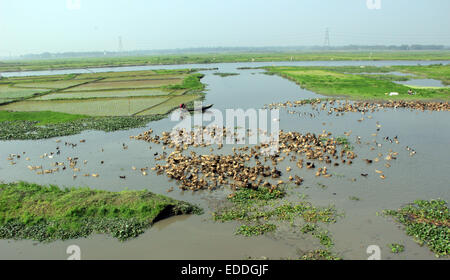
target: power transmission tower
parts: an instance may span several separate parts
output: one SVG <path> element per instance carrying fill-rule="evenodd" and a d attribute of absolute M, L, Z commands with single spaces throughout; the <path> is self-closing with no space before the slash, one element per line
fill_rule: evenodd
<path fill-rule="evenodd" d="M 119 36 L 119 46 L 118 51 L 121 52 L 123 51 L 123 47 L 122 38 L 123 37 Z"/>
<path fill-rule="evenodd" d="M 329 28 L 326 28 L 325 35 L 324 46 L 326 47 L 330 47 L 330 35 Z"/>

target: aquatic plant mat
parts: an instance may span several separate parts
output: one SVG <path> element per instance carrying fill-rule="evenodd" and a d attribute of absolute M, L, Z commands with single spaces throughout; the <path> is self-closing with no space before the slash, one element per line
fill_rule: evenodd
<path fill-rule="evenodd" d="M 146 191 L 130 191 L 114 192 L 94 190 L 87 188 L 79 188 L 61 189 L 56 186 L 44 186 L 22 182 L 9 184 L 0 184 L 0 239 L 30 239 L 45 242 L 85 237 L 93 233 L 99 233 L 108 234 L 122 241 L 139 236 L 156 221 L 175 215 L 186 214 L 199 214 L 203 211 L 199 207 Z"/>
<path fill-rule="evenodd" d="M 120 130 L 140 127 L 144 126 L 151 121 L 159 120 L 165 117 L 166 115 L 133 116 L 129 117 L 125 116 L 111 117 L 92 117 L 77 115 L 49 112 L 4 112 L 0 111 L 0 140 L 33 140 L 78 134 L 85 130 L 99 130 L 108 132 Z M 10 116 L 12 113 L 14 116 Z"/>
<path fill-rule="evenodd" d="M 432 200 L 428 201 L 424 200 L 416 200 L 415 202 L 397 210 L 387 210 L 383 211 L 383 215 L 392 216 L 395 220 L 395 221 L 403 225 L 407 235 L 412 236 L 417 243 L 428 246 L 437 256 L 448 256 L 450 252 L 450 212 L 446 202 L 442 200 Z M 391 249 L 396 252 L 399 251 L 397 248 Z"/>
<path fill-rule="evenodd" d="M 217 72 L 212 74 L 218 76 L 222 77 L 235 76 L 239 75 L 239 73 L 227 73 Z"/>
<path fill-rule="evenodd" d="M 292 230 L 296 230 L 302 234 L 310 234 L 318 239 L 321 245 L 328 249 L 332 248 L 334 244 L 328 231 L 321 228 L 319 223 L 326 224 L 335 223 L 337 218 L 341 215 L 332 206 L 324 207 L 317 207 L 306 201 L 301 201 L 291 202 L 284 198 L 286 194 L 285 189 L 272 189 L 261 187 L 255 189 L 241 189 L 228 196 L 228 203 L 220 208 L 212 214 L 215 221 L 227 222 L 228 221 L 237 221 L 241 223 L 235 234 L 247 236 L 257 236 L 277 230 L 278 226 L 284 223 L 288 223 Z"/>

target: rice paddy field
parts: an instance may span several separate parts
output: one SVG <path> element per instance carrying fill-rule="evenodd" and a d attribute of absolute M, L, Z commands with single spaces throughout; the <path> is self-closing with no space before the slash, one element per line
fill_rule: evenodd
<path fill-rule="evenodd" d="M 41 88 L 21 88 L 12 86 L 8 84 L 0 84 L 0 100 L 5 100 L 0 102 L 8 101 L 12 101 L 20 99 L 28 98 L 40 93 L 47 92 L 48 90 L 49 89 Z"/>
<path fill-rule="evenodd" d="M 162 70 L 160 71 L 132 71 L 134 72 L 69 75 L 42 77 L 16 78 L 3 79 L 0 88 L 0 100 L 11 103 L 0 107 L 0 110 L 26 112 L 49 111 L 90 116 L 132 116 L 137 114 L 144 115 L 166 114 L 181 103 L 188 103 L 201 97 L 201 88 L 198 87 L 200 76 L 193 74 L 191 70 Z M 200 91 L 191 92 L 192 88 L 184 83 L 185 79 L 194 78 L 194 84 Z"/>
<path fill-rule="evenodd" d="M 182 95 L 187 90 L 175 90 L 153 89 L 146 89 L 136 90 L 132 89 L 130 90 L 113 90 L 106 92 L 102 91 L 96 92 L 88 91 L 70 92 L 56 93 L 42 96 L 31 99 L 34 100 L 50 100 L 73 99 L 79 99 L 100 98 L 123 97 L 153 96 Z"/>
<path fill-rule="evenodd" d="M 24 101 L 3 106 L 3 110 L 12 111 L 30 112 L 41 111 L 49 111 L 73 114 L 79 114 L 93 116 L 130 116 L 136 113 L 169 100 L 167 97 L 128 97 L 126 98 L 103 98 L 74 100 L 70 99 L 38 101 Z"/>

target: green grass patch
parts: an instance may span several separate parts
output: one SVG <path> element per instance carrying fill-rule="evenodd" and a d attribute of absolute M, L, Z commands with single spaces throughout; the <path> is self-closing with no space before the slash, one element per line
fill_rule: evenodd
<path fill-rule="evenodd" d="M 257 225 L 241 225 L 237 231 L 236 233 L 241 235 L 248 236 L 262 235 L 268 232 L 271 232 L 276 230 L 276 226 L 272 224 L 261 224 Z"/>
<path fill-rule="evenodd" d="M 239 73 L 227 73 L 217 72 L 212 74 L 218 76 L 222 77 L 235 76 L 239 75 Z"/>
<path fill-rule="evenodd" d="M 415 241 L 422 245 L 426 245 L 438 256 L 447 256 L 450 252 L 450 213 L 446 202 L 442 200 L 432 200 L 428 201 L 424 200 L 416 200 L 415 202 L 397 210 L 387 210 L 383 211 L 384 214 L 391 216 L 399 223 L 405 226 L 406 234 L 413 237 Z"/>
<path fill-rule="evenodd" d="M 450 99 L 450 89 L 445 87 L 441 88 L 423 88 L 416 91 L 416 95 L 408 95 L 409 86 L 407 86 L 395 83 L 392 81 L 405 79 L 405 77 L 393 78 L 393 76 L 353 74 L 358 70 L 360 71 L 356 73 L 368 72 L 383 72 L 400 71 L 410 73 L 417 75 L 420 74 L 425 77 L 430 78 L 439 79 L 447 84 L 450 70 L 450 65 L 436 65 L 431 67 L 413 66 L 415 67 L 404 67 L 402 66 L 362 68 L 343 66 L 345 67 L 325 67 L 321 66 L 301 67 L 264 67 L 269 73 L 276 74 L 294 81 L 302 87 L 320 94 L 330 96 L 344 96 L 352 99 L 383 100 L 394 100 L 403 99 L 408 100 L 437 99 L 446 100 Z M 399 96 L 392 96 L 386 95 L 391 92 L 398 92 Z"/>
<path fill-rule="evenodd" d="M 52 124 L 58 124 L 77 120 L 87 118 L 87 115 L 80 115 L 61 113 L 48 111 L 32 112 L 18 112 L 4 111 L 0 111 L 0 122 L 7 122 L 26 121 L 35 122 L 39 125 Z"/>
<path fill-rule="evenodd" d="M 201 214 L 201 209 L 196 206 L 146 191 L 131 191 L 113 192 L 94 190 L 87 188 L 71 188 L 61 189 L 56 186 L 44 186 L 22 182 L 9 184 L 0 184 L 0 239 L 30 239 L 45 242 L 86 237 L 93 233 L 109 234 L 122 241 L 135 237 L 141 234 L 156 221 L 173 215 L 186 214 Z"/>
<path fill-rule="evenodd" d="M 335 254 L 328 250 L 318 249 L 319 250 L 314 250 L 306 252 L 301 252 L 300 260 L 341 260 L 343 259 L 339 257 L 335 255 Z"/>
<path fill-rule="evenodd" d="M 413 74 L 419 77 L 424 78 L 440 80 L 445 85 L 450 85 L 450 65 L 434 64 L 435 65 L 421 66 L 392 66 L 392 68 L 396 70 L 401 72 Z"/>
<path fill-rule="evenodd" d="M 188 76 L 183 80 L 181 84 L 165 86 L 164 88 L 169 89 L 177 90 L 182 89 L 184 89 L 192 91 L 201 91 L 204 89 L 204 85 L 199 81 L 205 76 L 203 74 L 197 73 L 196 74 L 192 74 Z"/>

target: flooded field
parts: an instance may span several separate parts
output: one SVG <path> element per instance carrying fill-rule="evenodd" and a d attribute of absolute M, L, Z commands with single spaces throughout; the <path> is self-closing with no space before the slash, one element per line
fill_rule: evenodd
<path fill-rule="evenodd" d="M 132 88 L 136 89 L 141 88 L 157 88 L 173 84 L 179 84 L 182 82 L 182 78 L 177 79 L 170 79 L 152 80 L 152 79 L 137 81 L 133 80 L 129 81 L 123 81 L 103 82 L 99 82 L 80 86 L 74 89 L 70 89 L 65 91 L 66 92 L 90 90 L 97 90 L 120 89 L 128 89 Z"/>
<path fill-rule="evenodd" d="M 146 115 L 165 114 L 181 103 L 188 103 L 201 97 L 200 93 L 194 94 L 194 87 L 200 85 L 199 78 L 189 70 L 162 70 L 158 71 L 143 71 L 78 74 L 72 73 L 68 75 L 52 75 L 36 77 L 31 76 L 25 77 L 13 77 L 0 80 L 0 102 L 13 102 L 4 106 L 0 106 L 0 110 L 13 111 L 51 111 L 63 113 L 82 114 L 88 116 L 129 116 L 137 114 Z M 172 99 L 172 95 L 177 96 Z M 152 107 L 156 107 L 153 112 Z"/>
<path fill-rule="evenodd" d="M 94 116 L 129 116 L 146 109 L 157 105 L 170 99 L 166 97 L 133 97 L 131 98 L 103 98 L 97 99 L 67 100 L 35 101 L 25 101 L 9 104 L 2 107 L 3 110 L 20 111 L 52 111 L 64 113 L 79 114 Z"/>
<path fill-rule="evenodd" d="M 92 92 L 86 91 L 65 93 L 55 93 L 46 95 L 39 97 L 34 98 L 31 100 L 47 100 L 70 99 L 82 99 L 93 98 L 116 97 L 125 97 L 148 96 L 153 96 L 176 95 L 181 94 L 185 92 L 184 90 L 176 91 L 172 90 L 152 89 L 147 89 L 143 90 L 117 90 L 105 92 Z"/>
<path fill-rule="evenodd" d="M 33 94 L 48 91 L 48 89 L 42 88 L 31 88 L 33 89 L 25 88 L 18 88 L 12 87 L 8 85 L 0 85 L 0 95 L 2 99 L 9 99 L 13 100 L 17 98 L 28 97 L 33 96 Z"/>
<path fill-rule="evenodd" d="M 222 223 L 213 221 L 211 214 L 231 191 L 227 189 L 193 192 L 179 190 L 175 181 L 151 171 L 144 175 L 138 169 L 162 164 L 155 154 L 163 152 L 160 145 L 129 138 L 150 129 L 157 135 L 169 130 L 177 124 L 167 119 L 149 123 L 143 128 L 108 133 L 96 131 L 86 131 L 79 135 L 32 141 L 2 141 L 0 147 L 0 177 L 5 183 L 20 180 L 43 184 L 55 184 L 59 186 L 88 186 L 92 188 L 111 191 L 147 189 L 153 192 L 200 205 L 206 212 L 200 216 L 179 216 L 160 221 L 136 239 L 121 243 L 115 239 L 100 235 L 80 239 L 41 244 L 30 241 L 0 240 L 0 259 L 66 259 L 66 247 L 73 244 L 80 246 L 83 259 L 193 259 L 298 258 L 300 252 L 317 248 L 320 244 L 316 238 L 293 231 L 288 227 L 280 227 L 276 232 L 256 237 L 234 235 L 238 224 L 234 222 Z M 344 259 L 368 259 L 366 248 L 372 244 L 381 247 L 381 259 L 435 259 L 434 254 L 425 246 L 419 246 L 391 219 L 376 214 L 386 209 L 396 209 L 417 199 L 443 199 L 450 202 L 449 178 L 450 154 L 448 148 L 450 111 L 436 112 L 402 109 L 384 109 L 364 114 L 353 112 L 337 116 L 317 107 L 306 105 L 301 107 L 280 109 L 280 130 L 320 134 L 324 129 L 335 137 L 345 136 L 358 156 L 351 165 L 328 166 L 329 178 L 316 176 L 315 170 L 299 169 L 288 158 L 276 167 L 283 171 L 292 166 L 292 171 L 283 173 L 281 179 L 287 181 L 289 175 L 300 175 L 304 180 L 302 185 L 290 189 L 289 199 L 296 202 L 300 196 L 315 205 L 324 206 L 333 205 L 343 215 L 333 224 L 322 226 L 329 231 L 335 244 L 332 250 Z M 236 73 L 240 75 L 224 77 L 214 75 L 214 71 L 204 71 L 202 82 L 207 85 L 204 103 L 213 105 L 217 110 L 263 108 L 267 104 L 322 97 L 282 77 L 265 75 L 261 69 L 241 70 L 237 68 L 271 65 L 266 63 L 211 64 L 207 67 L 218 67 L 220 72 Z M 89 101 L 79 106 L 80 110 L 88 110 L 92 115 L 98 107 L 123 114 L 129 114 L 153 106 L 146 103 L 149 98 L 133 98 L 128 111 L 122 111 L 113 104 L 95 104 Z M 55 162 L 63 162 L 68 157 L 79 157 L 81 164 L 79 173 L 68 169 L 50 174 L 40 175 L 28 169 L 29 165 L 51 168 Z M 414 65 L 418 62 L 286 62 L 274 65 Z M 200 154 L 232 154 L 232 148 L 243 145 L 225 145 L 222 150 L 199 148 L 194 151 Z M 135 69 L 186 68 L 186 65 L 175 66 L 135 67 L 103 69 L 90 69 L 94 71 L 122 71 Z M 182 102 L 181 96 L 151 108 L 162 113 Z M 392 254 L 388 246 L 391 242 L 406 245 L 402 254 Z M 72 73 L 67 70 L 38 72 L 29 74 L 51 74 Z M 7 159 L 11 153 L 24 155 L 12 164 Z M 391 152 L 398 153 L 396 160 L 385 160 Z M 388 141 L 385 137 L 398 139 L 398 143 Z M 363 159 L 376 159 L 370 165 Z M 98 177 L 82 176 L 95 173 Z M 377 170 L 382 172 L 385 178 L 381 178 Z M 51 158 L 43 155 L 53 152 Z M 205 65 L 189 65 L 193 68 Z M 319 167 L 324 163 L 315 162 Z"/>

